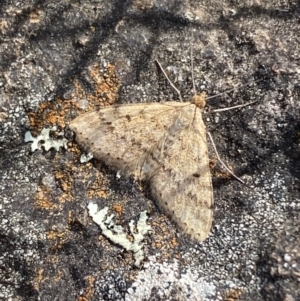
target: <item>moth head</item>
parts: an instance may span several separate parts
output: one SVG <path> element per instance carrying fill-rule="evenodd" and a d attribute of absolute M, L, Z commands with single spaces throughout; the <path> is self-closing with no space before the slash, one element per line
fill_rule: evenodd
<path fill-rule="evenodd" d="M 203 109 L 205 107 L 206 103 L 206 94 L 207 93 L 203 92 L 202 93 L 198 95 L 194 95 L 191 100 L 191 103 L 195 104 L 199 109 Z"/>

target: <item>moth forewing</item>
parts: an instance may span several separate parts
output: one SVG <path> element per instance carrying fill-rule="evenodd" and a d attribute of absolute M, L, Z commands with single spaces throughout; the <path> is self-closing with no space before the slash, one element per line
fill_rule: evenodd
<path fill-rule="evenodd" d="M 178 226 L 184 231 L 199 241 L 203 241 L 209 234 L 212 222 L 213 210 L 213 193 L 207 148 L 205 128 L 200 111 L 196 106 L 191 104 L 190 106 L 183 108 L 181 113 L 171 126 L 164 142 L 164 155 L 160 161 L 161 167 L 156 172 L 150 180 L 152 194 L 161 208 L 168 213 Z M 155 153 L 150 153 L 149 158 L 157 161 Z"/>
<path fill-rule="evenodd" d="M 96 111 L 85 113 L 76 118 L 70 123 L 70 127 L 76 134 L 76 139 L 85 151 L 92 151 L 95 158 L 103 161 L 113 169 L 122 170 L 126 169 L 129 164 L 139 158 L 152 147 L 169 128 L 181 107 L 187 104 L 174 102 L 163 104 L 159 103 L 139 104 L 128 104 L 113 106 Z"/>
<path fill-rule="evenodd" d="M 151 192 L 159 207 L 167 213 L 181 229 L 199 241 L 204 240 L 208 235 L 211 227 L 212 219 L 213 194 L 206 140 L 206 133 L 204 124 L 202 120 L 203 94 L 198 99 L 194 98 L 192 103 L 180 103 L 176 102 L 121 105 L 102 109 L 97 112 L 86 113 L 74 119 L 70 124 L 71 129 L 76 133 L 77 142 L 87 151 L 93 152 L 94 157 L 102 161 L 113 169 L 138 180 L 146 180 L 150 182 Z"/>

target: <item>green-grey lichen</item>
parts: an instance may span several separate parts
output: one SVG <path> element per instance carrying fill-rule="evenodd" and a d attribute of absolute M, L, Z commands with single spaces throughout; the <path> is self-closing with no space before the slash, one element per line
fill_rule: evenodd
<path fill-rule="evenodd" d="M 132 242 L 128 240 L 127 235 L 123 228 L 119 225 L 117 225 L 113 222 L 114 214 L 107 216 L 109 207 L 105 207 L 98 212 L 98 205 L 93 203 L 89 203 L 88 207 L 89 213 L 95 223 L 100 226 L 103 235 L 109 239 L 113 242 L 123 247 L 128 251 L 132 251 L 134 255 L 135 261 L 135 265 L 139 267 L 143 259 L 144 259 L 143 244 L 144 235 L 151 231 L 151 227 L 146 223 L 147 219 L 146 211 L 141 212 L 139 219 L 136 226 L 133 220 L 130 221 L 129 226 L 130 232 L 134 239 Z"/>
<path fill-rule="evenodd" d="M 32 142 L 31 147 L 31 152 L 35 152 L 34 151 L 42 148 L 46 151 L 50 150 L 52 148 L 56 149 L 56 151 L 59 151 L 60 147 L 67 149 L 67 142 L 68 142 L 66 138 L 64 138 L 64 133 L 62 132 L 56 134 L 56 139 L 50 137 L 50 131 L 56 131 L 57 128 L 55 126 L 47 129 L 43 129 L 40 134 L 36 137 L 33 137 L 30 131 L 25 132 L 25 137 L 24 141 L 27 142 Z"/>

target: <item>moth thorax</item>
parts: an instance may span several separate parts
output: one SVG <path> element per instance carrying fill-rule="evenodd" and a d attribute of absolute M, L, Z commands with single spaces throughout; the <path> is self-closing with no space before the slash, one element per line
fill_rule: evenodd
<path fill-rule="evenodd" d="M 191 100 L 191 103 L 195 104 L 199 109 L 203 109 L 205 107 L 206 103 L 205 98 L 206 100 L 206 94 L 207 93 L 203 92 L 202 93 L 198 95 L 194 95 Z"/>

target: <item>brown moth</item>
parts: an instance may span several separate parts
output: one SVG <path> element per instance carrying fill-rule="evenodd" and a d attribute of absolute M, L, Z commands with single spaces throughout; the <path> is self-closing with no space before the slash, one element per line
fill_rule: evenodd
<path fill-rule="evenodd" d="M 211 228 L 213 213 L 213 193 L 206 137 L 206 130 L 202 118 L 202 112 L 205 105 L 205 93 L 193 97 L 189 103 L 169 102 L 165 103 L 131 104 L 117 105 L 82 114 L 70 123 L 70 127 L 76 134 L 76 139 L 86 152 L 92 152 L 95 158 L 100 160 L 112 169 L 117 171 L 124 176 L 132 176 L 138 181 L 144 180 L 149 181 L 152 195 L 163 212 L 167 213 L 179 227 L 198 241 L 206 240 Z"/>

